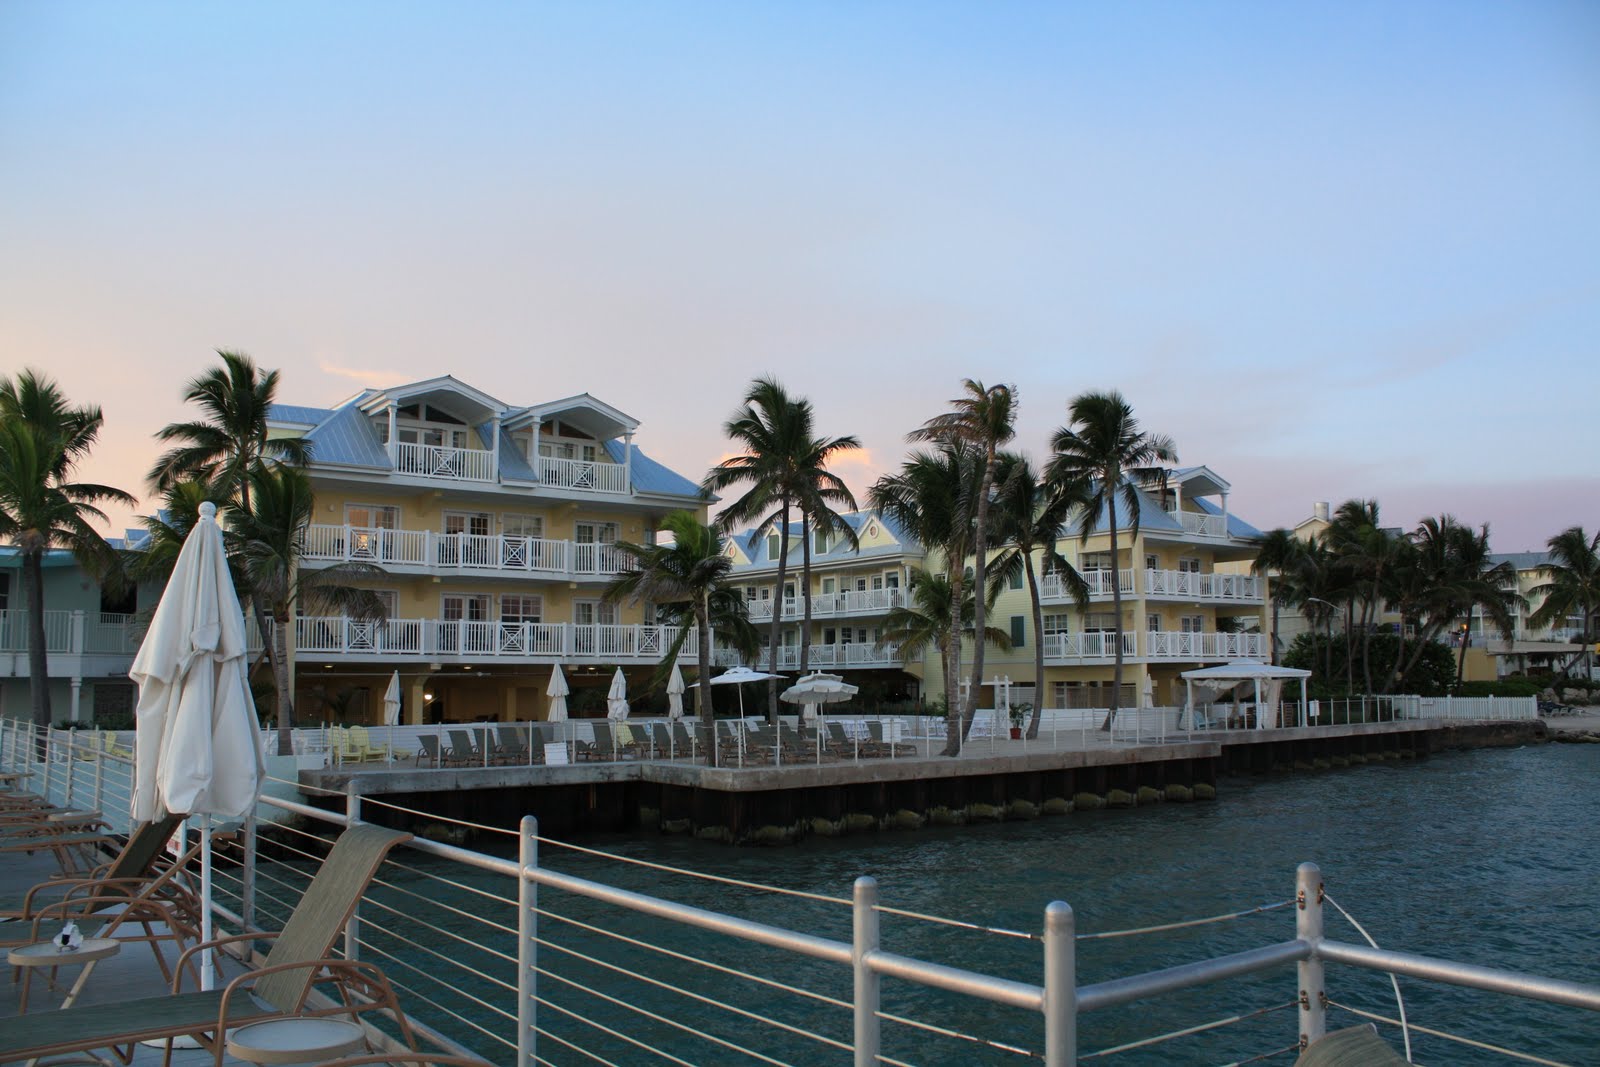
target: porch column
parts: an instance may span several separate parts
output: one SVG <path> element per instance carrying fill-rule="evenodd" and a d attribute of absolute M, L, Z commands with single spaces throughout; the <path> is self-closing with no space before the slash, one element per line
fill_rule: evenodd
<path fill-rule="evenodd" d="M 386 409 L 387 415 L 387 452 L 393 464 L 397 453 L 397 419 L 398 405 L 391 402 Z"/>
<path fill-rule="evenodd" d="M 532 422 L 530 440 L 530 452 L 529 461 L 537 481 L 542 481 L 542 474 L 540 460 L 540 439 L 542 422 L 539 418 L 535 417 Z"/>
<path fill-rule="evenodd" d="M 1229 526 L 1228 521 L 1228 494 L 1225 490 L 1221 495 L 1221 506 L 1222 536 L 1226 538 L 1228 535 Z"/>
<path fill-rule="evenodd" d="M 500 417 L 496 415 L 491 424 L 491 442 L 490 446 L 491 458 L 490 470 L 493 477 L 498 481 L 498 466 L 500 435 Z"/>
<path fill-rule="evenodd" d="M 1259 676 L 1254 679 L 1255 703 L 1257 719 L 1256 730 L 1264 729 L 1265 719 L 1265 715 L 1262 707 L 1261 680 Z"/>
<path fill-rule="evenodd" d="M 80 721 L 80 711 L 81 689 L 83 681 L 82 677 L 71 677 L 70 682 L 70 720 L 75 723 Z"/>
<path fill-rule="evenodd" d="M 410 725 L 423 725 L 425 706 L 424 694 L 427 687 L 428 675 L 419 675 L 411 679 L 407 684 L 407 698 L 404 702 L 405 722 Z"/>
<path fill-rule="evenodd" d="M 625 448 L 624 466 L 625 470 L 624 479 L 626 492 L 632 494 L 631 466 L 633 431 L 628 431 L 624 434 Z"/>

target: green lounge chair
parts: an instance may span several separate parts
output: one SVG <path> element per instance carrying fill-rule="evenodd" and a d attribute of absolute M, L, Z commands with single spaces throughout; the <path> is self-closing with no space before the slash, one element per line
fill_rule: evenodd
<path fill-rule="evenodd" d="M 216 1067 L 222 1067 L 225 1029 L 286 1015 L 352 1015 L 363 1010 L 386 1009 L 392 1012 L 409 1047 L 417 1048 L 412 1032 L 381 970 L 368 963 L 330 958 L 331 949 L 388 852 L 412 835 L 362 823 L 341 834 L 280 932 L 237 934 L 190 948 L 180 959 L 171 994 L 0 1019 L 0 1063 L 112 1048 L 125 1064 L 131 1061 L 134 1043 L 154 1039 L 168 1040 L 166 1063 L 171 1061 L 171 1039 L 190 1034 L 214 1053 Z M 267 939 L 274 941 L 263 965 L 212 991 L 181 992 L 182 973 L 188 958 L 205 947 Z M 333 1008 L 313 1008 L 306 1002 L 316 983 L 335 980 L 344 987 Z"/>

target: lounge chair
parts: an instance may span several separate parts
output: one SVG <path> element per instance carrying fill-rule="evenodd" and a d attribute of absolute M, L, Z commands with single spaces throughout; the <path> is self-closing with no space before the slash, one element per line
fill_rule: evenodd
<path fill-rule="evenodd" d="M 86 895 L 106 896 L 121 892 L 131 897 L 144 892 L 150 881 L 157 876 L 157 864 L 166 857 L 165 846 L 183 820 L 181 816 L 168 815 L 162 819 L 137 825 L 114 859 L 78 877 L 52 879 L 36 884 L 28 890 L 18 909 L 0 909 L 0 917 L 30 920 L 37 909 L 54 900 Z M 163 880 L 177 869 L 169 865 Z M 4 925 L 0 925 L 0 939 L 3 939 Z"/>
<path fill-rule="evenodd" d="M 418 735 L 417 739 L 419 747 L 414 760 L 416 766 L 420 767 L 425 759 L 430 762 L 436 767 L 444 766 L 444 756 L 441 752 L 438 735 Z"/>
<path fill-rule="evenodd" d="M 499 727 L 495 732 L 498 740 L 498 760 L 508 764 L 523 764 L 529 761 L 529 744 L 523 727 Z"/>
<path fill-rule="evenodd" d="M 887 739 L 885 735 L 884 724 L 880 721 L 869 721 L 867 726 L 870 737 L 883 754 L 891 756 L 904 755 L 915 755 L 917 751 L 915 745 L 898 744 Z"/>
<path fill-rule="evenodd" d="M 434 1065 L 434 1067 L 492 1067 L 488 1062 L 469 1057 L 455 1056 L 438 1053 L 417 1053 L 411 1054 L 383 1053 L 375 1055 L 354 1057 L 325 1062 L 317 1067 L 351 1067 L 355 1065 L 378 1064 L 401 1064 Z"/>
<path fill-rule="evenodd" d="M 54 854 L 62 876 L 78 873 L 81 862 L 84 870 L 92 869 L 94 850 L 107 846 L 116 847 L 116 839 L 103 830 L 106 825 L 96 815 L 91 822 L 76 824 L 28 823 L 10 833 L 0 833 L 0 853 L 31 853 L 45 851 Z"/>
<path fill-rule="evenodd" d="M 670 759 L 675 755 L 676 749 L 672 732 L 666 723 L 658 722 L 651 724 L 650 728 L 655 759 Z"/>
<path fill-rule="evenodd" d="M 452 729 L 447 732 L 450 743 L 448 762 L 464 766 L 483 766 L 485 762 L 483 751 L 475 745 L 468 730 L 462 729 Z"/>
<path fill-rule="evenodd" d="M 679 720 L 672 722 L 671 727 L 673 744 L 672 749 L 680 756 L 692 756 L 697 755 L 700 749 L 683 721 Z"/>
<path fill-rule="evenodd" d="M 225 1029 L 292 1014 L 302 1016 L 352 1015 L 366 1010 L 389 1009 L 409 1047 L 416 1049 L 413 1033 L 381 971 L 369 963 L 329 958 L 334 944 L 387 853 L 412 835 L 362 823 L 341 834 L 280 932 L 236 934 L 190 948 L 181 958 L 171 994 L 0 1018 L 0 1062 L 57 1056 L 111 1048 L 125 1064 L 131 1061 L 134 1042 L 167 1039 L 167 1063 L 171 1059 L 171 1039 L 189 1034 L 213 1051 L 217 1067 L 223 1063 Z M 261 966 L 212 991 L 181 992 L 182 972 L 190 957 L 204 948 L 269 939 L 274 943 Z M 321 1009 L 306 1003 L 315 984 L 330 980 L 342 986 L 336 1006 Z"/>
<path fill-rule="evenodd" d="M 134 758 L 134 750 L 120 745 L 116 739 L 116 735 L 110 731 L 106 731 L 103 735 L 104 748 L 107 755 L 118 758 L 130 760 Z"/>

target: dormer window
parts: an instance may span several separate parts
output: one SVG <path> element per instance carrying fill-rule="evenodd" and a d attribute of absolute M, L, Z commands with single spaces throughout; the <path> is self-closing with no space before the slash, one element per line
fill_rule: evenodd
<path fill-rule="evenodd" d="M 819 529 L 814 532 L 813 543 L 813 553 L 817 555 L 825 554 L 829 550 L 830 544 L 830 536 L 828 531 Z"/>
<path fill-rule="evenodd" d="M 779 557 L 781 549 L 781 541 L 779 533 L 768 534 L 767 545 L 767 553 L 769 558 L 775 560 Z"/>

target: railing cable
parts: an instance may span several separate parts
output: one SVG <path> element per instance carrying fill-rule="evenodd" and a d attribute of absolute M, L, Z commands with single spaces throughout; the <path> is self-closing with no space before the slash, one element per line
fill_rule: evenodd
<path fill-rule="evenodd" d="M 1406 1060 L 1412 1063 L 1412 1051 L 1408 1027 L 1406 1023 L 1406 1010 L 1399 986 L 1397 977 L 1392 971 L 1388 975 L 1396 998 Z M 1378 944 L 1361 924 L 1357 921 L 1324 890 L 1323 895 L 1324 901 L 1336 909 L 1374 949 L 1379 949 Z"/>
<path fill-rule="evenodd" d="M 1283 1003 L 1172 1031 L 1144 1039 L 1083 1054 L 1078 1057 L 1080 1061 L 1103 1057 L 1150 1046 L 1178 1038 L 1198 1034 L 1297 1006 L 1297 1000 Z"/>
<path fill-rule="evenodd" d="M 1077 934 L 1076 940 L 1081 941 L 1116 938 L 1164 932 L 1242 918 L 1267 913 L 1292 906 L 1297 902 L 1291 899 L 1234 912 L 1191 920 L 1113 931 Z"/>

